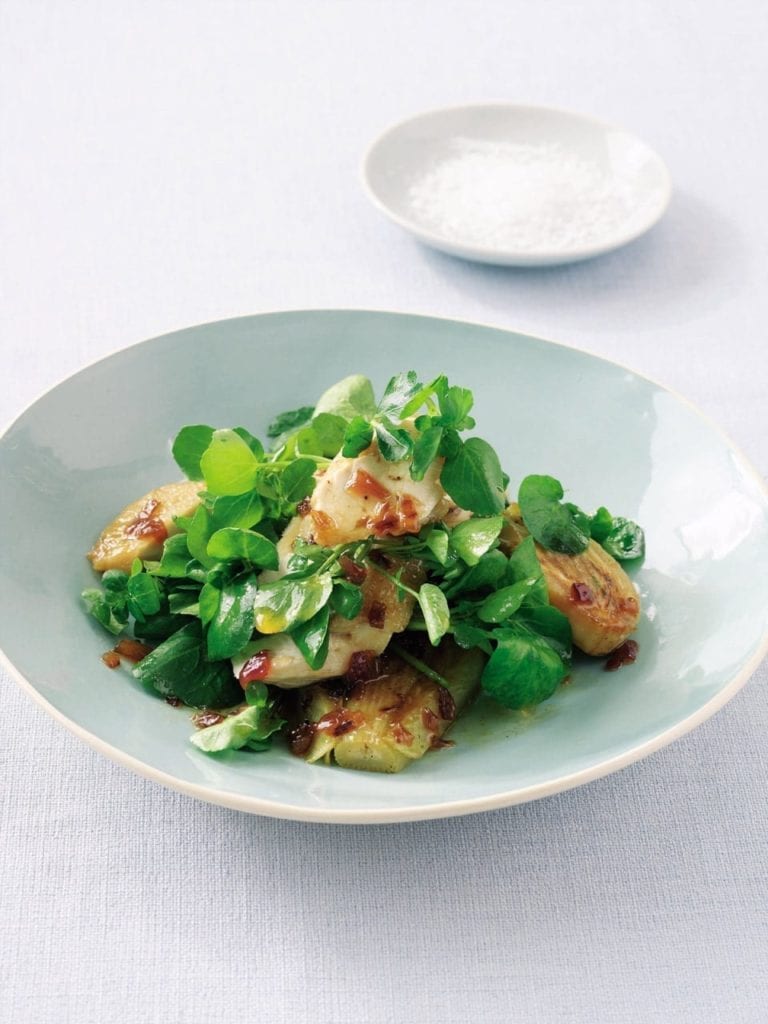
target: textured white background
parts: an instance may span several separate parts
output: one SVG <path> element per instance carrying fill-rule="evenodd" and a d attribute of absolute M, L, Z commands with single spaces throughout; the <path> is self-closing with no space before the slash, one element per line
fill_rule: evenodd
<path fill-rule="evenodd" d="M 1 0 L 0 5 L 0 162 L 2 330 L 0 421 L 7 421 L 55 381 L 113 349 L 180 326 L 245 313 L 292 307 L 351 306 L 417 311 L 493 322 L 565 341 L 619 360 L 687 394 L 728 430 L 765 475 L 768 471 L 766 322 L 768 318 L 768 205 L 765 186 L 766 10 L 761 0 L 521 2 L 73 2 Z M 766 665 L 730 706 L 688 738 L 611 778 L 534 805 L 459 820 L 350 830 L 257 819 L 193 802 L 114 767 L 53 724 L 6 678 L 0 679 L 0 1020 L 12 1022 L 316 1022 L 320 1024 L 383 1024 L 391 1022 L 762 1023 L 768 1019 L 768 809 Z M 620 253 L 570 268 L 522 272 L 473 266 L 424 250 L 378 216 L 358 188 L 357 166 L 367 142 L 390 122 L 432 105 L 499 99 L 569 106 L 635 129 L 667 158 L 677 190 L 667 218 L 648 236 Z"/>

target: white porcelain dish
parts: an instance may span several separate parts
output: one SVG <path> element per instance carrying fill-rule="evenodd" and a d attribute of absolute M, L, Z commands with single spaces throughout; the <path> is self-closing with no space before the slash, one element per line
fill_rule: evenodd
<path fill-rule="evenodd" d="M 575 350 L 513 332 L 445 319 L 375 312 L 326 310 L 286 312 L 235 319 L 181 330 L 118 352 L 67 379 L 30 406 L 0 438 L 0 646 L 12 675 L 49 713 L 97 750 L 141 774 L 194 797 L 253 813 L 313 821 L 359 823 L 403 821 L 476 812 L 539 798 L 595 779 L 647 755 L 705 720 L 735 694 L 765 653 L 768 640 L 768 495 L 754 471 L 724 435 L 679 397 L 624 368 Z M 634 575 L 643 603 L 637 664 L 608 674 L 601 659 L 577 659 L 571 681 L 532 713 L 511 712 L 481 699 L 453 729 L 454 747 L 427 755 L 398 776 L 381 776 L 303 762 L 279 742 L 263 755 L 234 750 L 213 758 L 192 747 L 189 710 L 170 706 L 126 673 L 109 672 L 99 657 L 114 641 L 84 612 L 78 594 L 95 580 L 84 554 L 100 530 L 126 503 L 179 475 L 170 454 L 170 441 L 184 423 L 242 424 L 261 435 L 274 414 L 312 401 L 330 383 L 355 370 L 370 375 L 379 390 L 394 371 L 412 367 L 427 380 L 441 372 L 475 392 L 477 433 L 493 441 L 512 480 L 537 471 L 561 478 L 571 498 L 590 510 L 602 504 L 641 523 L 647 532 L 647 558 Z"/>
<path fill-rule="evenodd" d="M 433 110 L 405 120 L 383 132 L 364 157 L 362 173 L 364 187 L 371 200 L 389 218 L 435 249 L 475 261 L 514 266 L 552 265 L 582 260 L 614 249 L 635 239 L 654 226 L 666 209 L 672 192 L 669 172 L 660 157 L 635 135 L 587 116 L 551 108 L 495 103 Z"/>

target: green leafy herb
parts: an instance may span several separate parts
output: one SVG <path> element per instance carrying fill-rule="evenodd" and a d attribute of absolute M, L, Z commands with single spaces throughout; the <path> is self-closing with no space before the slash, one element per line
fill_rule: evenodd
<path fill-rule="evenodd" d="M 609 534 L 613 526 L 613 517 L 606 507 L 600 507 L 590 520 L 590 534 L 592 538 L 601 544 Z"/>
<path fill-rule="evenodd" d="M 645 539 L 643 530 L 634 522 L 620 517 L 614 517 L 611 530 L 601 543 L 604 549 L 617 560 L 621 561 L 637 559 L 644 557 L 645 551 Z"/>
<path fill-rule="evenodd" d="M 335 579 L 333 589 L 330 600 L 330 604 L 333 610 L 347 620 L 351 620 L 355 618 L 361 613 L 363 605 L 363 595 L 360 587 L 345 580 Z"/>
<path fill-rule="evenodd" d="M 333 587 L 333 577 L 327 572 L 300 579 L 284 578 L 262 586 L 257 593 L 255 608 L 255 624 L 259 632 L 269 634 L 285 632 L 294 626 L 305 622 L 317 613 L 330 598 Z"/>
<path fill-rule="evenodd" d="M 330 609 L 327 603 L 308 620 L 295 627 L 290 634 L 309 667 L 314 670 L 321 668 L 325 664 L 329 647 L 329 627 Z"/>
<path fill-rule="evenodd" d="M 459 507 L 473 512 L 481 516 L 495 516 L 504 509 L 504 494 L 503 475 L 497 454 L 489 444 L 480 438 L 470 438 L 460 446 L 455 455 L 447 457 L 440 478 L 445 490 Z"/>
<path fill-rule="evenodd" d="M 206 656 L 201 623 L 193 620 L 166 640 L 135 666 L 133 674 L 143 682 L 152 685 L 160 694 L 176 696 L 189 706 L 219 708 L 234 705 L 241 697 L 242 691 L 233 675 L 229 662 L 212 661 Z"/>
<path fill-rule="evenodd" d="M 590 538 L 575 507 L 562 503 L 563 489 L 558 480 L 546 475 L 529 475 L 520 484 L 518 499 L 522 518 L 531 535 L 545 548 L 563 553 L 576 554 L 586 549 Z"/>
<path fill-rule="evenodd" d="M 270 422 L 266 431 L 267 438 L 278 439 L 283 435 L 287 435 L 306 425 L 311 419 L 315 411 L 313 406 L 303 406 L 294 410 L 283 412 Z"/>
<path fill-rule="evenodd" d="M 211 508 L 211 522 L 214 530 L 230 527 L 242 529 L 250 529 L 262 520 L 264 513 L 264 503 L 262 498 L 256 491 L 252 490 L 236 496 L 219 496 L 214 499 Z"/>
<path fill-rule="evenodd" d="M 165 540 L 161 560 L 151 571 L 153 575 L 172 578 L 184 578 L 187 573 L 187 567 L 191 558 L 186 536 L 182 533 L 172 535 Z"/>
<path fill-rule="evenodd" d="M 221 660 L 233 657 L 241 650 L 250 639 L 254 626 L 254 610 L 257 594 L 257 582 L 255 576 L 247 575 L 227 582 L 221 587 L 216 609 L 210 620 L 207 635 L 207 652 L 210 660 Z"/>
<path fill-rule="evenodd" d="M 328 388 L 319 399 L 315 408 L 315 414 L 328 413 L 350 421 L 358 416 L 369 419 L 375 415 L 376 409 L 376 403 L 373 388 L 369 379 L 362 375 L 356 374 L 345 378 Z"/>
<path fill-rule="evenodd" d="M 450 626 L 450 612 L 447 600 L 442 590 L 438 587 L 429 583 L 423 583 L 418 593 L 418 601 L 426 624 L 427 632 L 431 645 L 436 646 L 448 630 Z"/>
<path fill-rule="evenodd" d="M 482 685 L 484 690 L 506 707 L 517 709 L 539 703 L 552 695 L 568 673 L 568 668 L 559 653 L 542 637 L 526 626 L 516 623 L 510 627 L 498 632 L 496 646 L 483 672 Z"/>
<path fill-rule="evenodd" d="M 277 569 L 278 565 L 277 547 L 269 540 L 260 534 L 247 530 L 231 527 L 226 527 L 213 533 L 207 543 L 206 555 L 218 560 L 242 560 L 263 569 Z"/>
<path fill-rule="evenodd" d="M 241 495 L 253 489 L 257 479 L 259 467 L 259 459 L 247 442 L 234 430 L 215 430 L 210 444 L 201 457 L 200 464 L 207 488 L 211 494 L 228 496 Z"/>
<path fill-rule="evenodd" d="M 438 454 L 443 435 L 443 428 L 439 426 L 427 426 L 425 430 L 419 435 L 413 445 L 413 453 L 411 469 L 411 478 L 417 481 L 422 480 L 431 465 Z"/>
<path fill-rule="evenodd" d="M 379 451 L 384 459 L 391 462 L 403 461 L 409 457 L 413 449 L 413 439 L 408 431 L 404 428 L 396 426 L 388 417 L 382 416 L 375 421 L 375 433 Z"/>
<path fill-rule="evenodd" d="M 209 446 L 214 432 L 213 428 L 205 425 L 190 425 L 182 428 L 177 435 L 173 443 L 172 450 L 173 457 L 186 476 L 193 481 L 202 479 L 201 458 Z"/>
<path fill-rule="evenodd" d="M 477 564 L 482 556 L 489 550 L 499 537 L 504 521 L 501 516 L 485 518 L 473 518 L 459 524 L 451 531 L 450 538 L 453 548 L 468 566 L 472 566 Z"/>
<path fill-rule="evenodd" d="M 217 753 L 227 750 L 236 750 L 244 748 L 259 752 L 269 749 L 272 735 L 280 730 L 286 723 L 275 713 L 274 702 L 269 699 L 267 688 L 262 684 L 252 684 L 249 688 L 249 703 L 247 707 L 235 714 L 225 717 L 222 722 L 197 731 L 191 738 L 191 742 L 200 749 L 208 753 Z"/>
<path fill-rule="evenodd" d="M 343 442 L 342 453 L 344 457 L 354 458 L 371 445 L 374 434 L 374 428 L 364 417 L 356 416 L 350 422 L 347 428 Z"/>

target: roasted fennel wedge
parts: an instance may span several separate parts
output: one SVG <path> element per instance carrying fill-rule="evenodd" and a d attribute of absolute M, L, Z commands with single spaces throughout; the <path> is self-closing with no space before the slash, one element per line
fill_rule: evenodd
<path fill-rule="evenodd" d="M 389 658 L 380 675 L 354 683 L 317 684 L 295 692 L 290 716 L 289 746 L 309 762 L 334 762 L 341 767 L 394 774 L 444 743 L 443 737 L 455 720 L 468 706 L 479 691 L 482 672 L 487 659 L 479 650 L 462 650 L 449 640 L 444 640 L 439 647 L 424 654 L 424 664 L 444 680 L 444 685 L 396 656 Z"/>

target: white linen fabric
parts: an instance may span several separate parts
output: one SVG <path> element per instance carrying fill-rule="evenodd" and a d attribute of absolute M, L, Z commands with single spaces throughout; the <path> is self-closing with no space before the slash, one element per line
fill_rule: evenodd
<path fill-rule="evenodd" d="M 0 422 L 7 422 L 51 384 L 113 349 L 185 325 L 269 309 L 350 306 L 423 312 L 489 322 L 562 341 L 622 362 L 687 395 L 727 430 L 764 475 L 768 473 L 767 356 L 768 205 L 765 184 L 766 12 L 761 0 L 643 0 L 395 2 L 71 2 L 7 0 L 0 6 L 0 278 L 3 288 Z M 0 1020 L 21 1024 L 272 1022 L 346 1024 L 497 1022 L 757 1024 L 767 1019 L 768 674 L 765 663 L 742 693 L 710 722 L 668 748 L 606 780 L 537 803 L 476 817 L 398 826 L 343 828 L 260 819 L 195 802 L 115 767 L 54 724 L 0 672 Z M 572 267 L 520 271 L 471 265 L 427 250 L 379 216 L 358 188 L 357 167 L 367 143 L 389 123 L 429 107 L 493 99 L 565 106 L 621 124 L 646 138 L 668 161 L 676 190 L 668 215 L 649 235 L 618 253 Z"/>

